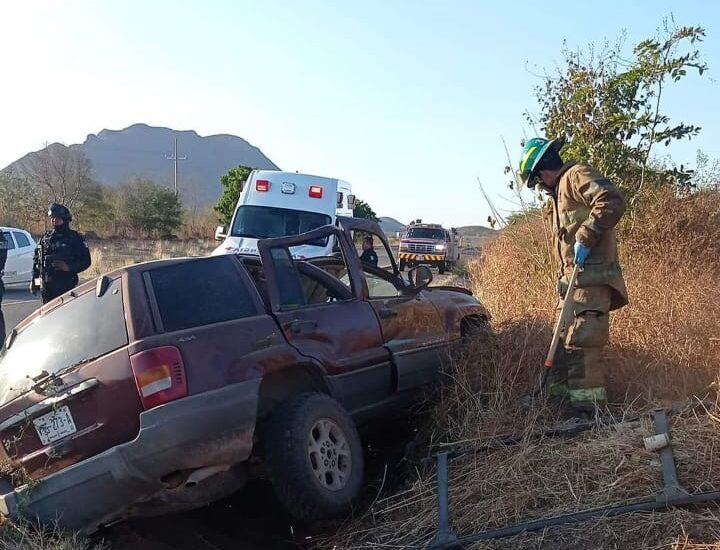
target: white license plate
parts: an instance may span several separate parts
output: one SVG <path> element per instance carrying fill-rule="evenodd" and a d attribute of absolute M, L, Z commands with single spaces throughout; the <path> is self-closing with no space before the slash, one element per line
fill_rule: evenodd
<path fill-rule="evenodd" d="M 43 446 L 61 439 L 78 431 L 77 430 L 69 408 L 66 406 L 62 406 L 54 410 L 33 420 L 34 425 Z"/>
<path fill-rule="evenodd" d="M 418 261 L 423 261 L 425 260 L 425 256 L 423 255 L 418 255 L 417 258 Z"/>

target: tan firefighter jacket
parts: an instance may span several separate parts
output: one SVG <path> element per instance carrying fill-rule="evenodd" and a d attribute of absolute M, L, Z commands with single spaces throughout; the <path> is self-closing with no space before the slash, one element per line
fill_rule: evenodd
<path fill-rule="evenodd" d="M 570 274 L 574 266 L 574 246 L 576 239 L 592 249 L 583 270 L 578 277 L 578 287 L 606 285 L 612 288 L 611 310 L 620 308 L 628 304 L 628 295 L 618 257 L 615 227 L 625 211 L 625 202 L 622 194 L 614 184 L 589 165 L 568 162 L 562 168 L 555 188 L 551 195 L 546 214 L 552 221 L 554 246 L 561 263 L 559 276 L 562 289 L 566 289 Z"/>

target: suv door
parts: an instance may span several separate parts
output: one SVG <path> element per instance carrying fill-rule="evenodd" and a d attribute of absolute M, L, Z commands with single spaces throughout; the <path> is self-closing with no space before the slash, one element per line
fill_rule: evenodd
<path fill-rule="evenodd" d="M 374 241 L 381 241 L 390 262 L 388 270 L 358 263 L 361 269 L 362 295 L 375 311 L 381 324 L 384 345 L 390 350 L 396 369 L 396 391 L 403 391 L 432 382 L 438 377 L 439 368 L 448 348 L 448 335 L 445 321 L 428 295 L 431 290 L 418 292 L 402 280 L 387 239 L 378 232 L 379 226 L 367 220 L 339 218 L 347 242 L 361 242 L 363 235 L 372 235 Z M 320 266 L 328 261 L 320 258 L 316 263 Z M 347 274 L 343 280 L 348 281 Z"/>
<path fill-rule="evenodd" d="M 340 237 L 340 231 L 328 226 L 299 236 L 261 240 L 258 244 L 267 283 L 267 288 L 272 311 L 289 343 L 303 355 L 321 365 L 329 377 L 339 400 L 348 411 L 355 412 L 378 403 L 389 396 L 391 388 L 391 367 L 389 353 L 384 347 L 380 326 L 372 307 L 359 296 L 360 281 L 350 279 L 350 285 L 346 285 L 332 275 L 306 262 L 293 260 L 289 248 L 334 235 Z M 348 248 L 340 238 L 340 262 L 347 258 Z"/>
<path fill-rule="evenodd" d="M 147 269 L 143 275 L 146 291 L 150 298 L 156 318 L 157 334 L 142 340 L 131 347 L 131 354 L 160 345 L 172 345 L 179 349 L 184 362 L 188 393 L 192 395 L 258 376 L 262 372 L 264 363 L 277 353 L 278 347 L 284 343 L 278 335 L 276 323 L 266 312 L 250 277 L 233 254 L 180 260 Z"/>
<path fill-rule="evenodd" d="M 429 298 L 426 291 L 415 292 L 407 288 L 398 277 L 384 270 L 363 265 L 363 273 L 368 291 L 367 301 L 371 304 L 381 322 L 384 344 L 390 351 L 397 370 L 397 391 L 402 391 L 433 382 L 437 379 L 443 357 L 447 354 L 448 344 L 447 332 L 443 320 L 434 304 Z"/>

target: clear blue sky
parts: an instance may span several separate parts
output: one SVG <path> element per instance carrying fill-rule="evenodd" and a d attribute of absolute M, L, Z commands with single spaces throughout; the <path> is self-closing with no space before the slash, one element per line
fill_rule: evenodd
<path fill-rule="evenodd" d="M 284 169 L 340 177 L 351 181 L 357 195 L 370 203 L 378 213 L 406 221 L 418 217 L 451 225 L 483 224 L 489 212 L 474 179 L 479 176 L 501 210 L 513 208 L 502 169 L 506 163 L 501 137 L 505 136 L 515 163 L 525 127 L 522 112 L 536 107 L 533 89 L 540 81 L 533 74 L 558 63 L 563 40 L 573 47 L 615 38 L 626 29 L 629 45 L 652 34 L 671 12 L 679 25 L 704 25 L 709 36 L 702 46 L 711 69 L 705 78 L 690 77 L 669 94 L 665 109 L 676 119 L 703 126 L 701 138 L 670 149 L 677 162 L 693 162 L 697 147 L 720 158 L 720 115 L 717 107 L 720 85 L 713 78 L 720 69 L 720 8 L 710 2 L 580 2 L 380 1 L 332 2 L 324 1 L 61 1 L 4 3 L 0 41 L 0 167 L 48 141 L 76 143 L 104 128 L 119 129 L 136 122 L 197 130 L 199 134 L 230 133 L 245 137 Z"/>

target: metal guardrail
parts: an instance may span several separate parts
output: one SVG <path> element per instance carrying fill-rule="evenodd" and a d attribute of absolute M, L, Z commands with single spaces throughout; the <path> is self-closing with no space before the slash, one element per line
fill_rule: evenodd
<path fill-rule="evenodd" d="M 458 537 L 451 526 L 448 473 L 449 458 L 467 455 L 472 451 L 468 449 L 457 451 L 439 453 L 435 456 L 437 463 L 438 526 L 437 533 L 426 548 L 430 550 L 441 550 L 460 549 L 469 544 L 485 540 L 504 538 L 522 533 L 540 530 L 550 526 L 572 524 L 603 517 L 611 517 L 639 511 L 653 511 L 713 501 L 720 501 L 720 491 L 705 492 L 690 494 L 680 485 L 670 439 L 666 410 L 658 409 L 651 412 L 655 425 L 656 436 L 665 436 L 665 444 L 658 448 L 664 488 L 653 499 L 632 504 L 599 508 L 558 516 L 536 520 Z M 577 432 L 597 424 L 593 422 L 579 424 L 568 429 L 556 429 L 542 432 L 551 437 L 555 437 Z M 635 421 L 641 417 L 637 416 L 624 422 Z"/>

